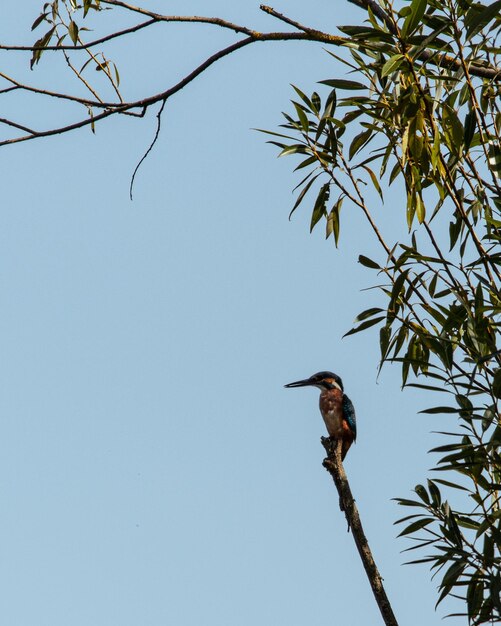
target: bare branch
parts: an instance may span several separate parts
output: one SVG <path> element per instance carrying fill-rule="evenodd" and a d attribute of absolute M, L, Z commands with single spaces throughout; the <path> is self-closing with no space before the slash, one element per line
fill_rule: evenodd
<path fill-rule="evenodd" d="M 160 132 L 161 128 L 161 124 L 162 114 L 167 100 L 165 99 L 162 104 L 157 114 L 157 126 L 155 134 L 152 141 L 144 154 L 136 166 L 132 175 L 130 185 L 129 192 L 130 200 L 134 199 L 133 198 L 133 188 L 136 175 L 140 167 L 154 147 L 159 137 Z"/>
<path fill-rule="evenodd" d="M 305 26 L 294 20 L 274 10 L 272 7 L 263 4 L 259 6 L 261 10 L 285 23 L 293 26 L 299 30 L 306 32 L 315 32 L 315 29 L 310 28 Z"/>
<path fill-rule="evenodd" d="M 363 529 L 358 510 L 353 497 L 341 459 L 342 441 L 329 438 L 322 437 L 321 442 L 327 453 L 327 458 L 323 460 L 323 465 L 332 476 L 339 495 L 341 509 L 345 514 L 349 529 L 351 529 L 357 548 L 377 603 L 386 626 L 398 626 L 398 624 L 383 585 L 383 580 L 379 572 Z"/>
<path fill-rule="evenodd" d="M 27 127 L 16 123 L 8 119 L 4 118 L 0 118 L 0 123 L 10 126 L 31 134 L 34 135 L 37 133 L 32 129 Z"/>
<path fill-rule="evenodd" d="M 256 32 L 246 27 L 235 24 L 221 18 L 215 17 L 215 18 L 199 16 L 171 16 L 161 14 L 128 4 L 119 0 L 103 0 L 103 3 L 123 8 L 151 18 L 157 22 L 189 22 L 213 24 L 243 34 L 252 35 Z"/>

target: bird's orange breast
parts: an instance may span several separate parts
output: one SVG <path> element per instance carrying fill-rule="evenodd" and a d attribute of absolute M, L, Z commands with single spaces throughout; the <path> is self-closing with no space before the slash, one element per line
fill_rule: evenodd
<path fill-rule="evenodd" d="M 321 393 L 319 402 L 320 406 L 320 410 L 328 432 L 331 437 L 342 438 L 344 433 L 342 404 L 343 392 L 338 389 L 329 389 Z"/>

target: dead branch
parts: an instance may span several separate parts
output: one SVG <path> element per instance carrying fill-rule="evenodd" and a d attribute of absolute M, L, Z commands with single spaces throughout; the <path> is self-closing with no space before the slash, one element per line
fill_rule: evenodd
<path fill-rule="evenodd" d="M 375 562 L 360 519 L 358 509 L 355 503 L 341 459 L 342 441 L 322 436 L 321 442 L 327 453 L 327 458 L 323 460 L 323 465 L 332 476 L 340 498 L 340 508 L 345 514 L 348 526 L 351 530 L 361 559 L 375 598 L 386 626 L 398 626 L 398 624 L 383 585 L 383 581 Z"/>

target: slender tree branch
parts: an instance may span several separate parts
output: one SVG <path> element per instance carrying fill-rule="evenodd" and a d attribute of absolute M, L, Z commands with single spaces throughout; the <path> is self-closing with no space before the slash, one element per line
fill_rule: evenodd
<path fill-rule="evenodd" d="M 296 40 L 319 41 L 326 43 L 332 43 L 345 42 L 344 38 L 317 32 L 313 34 L 309 33 L 259 33 L 255 36 L 251 36 L 241 40 L 219 51 L 212 55 L 175 85 L 164 91 L 143 99 L 136 101 L 120 103 L 101 103 L 29 87 L 23 85 L 1 73 L 0 76 L 22 89 L 67 100 L 76 101 L 91 106 L 107 107 L 105 111 L 91 118 L 87 118 L 72 124 L 1 141 L 0 146 L 13 144 L 37 138 L 65 133 L 100 121 L 115 114 L 122 114 L 132 109 L 148 107 L 158 102 L 166 100 L 176 93 L 180 91 L 217 61 L 241 48 L 258 41 L 292 41 Z"/>
<path fill-rule="evenodd" d="M 162 104 L 156 116 L 157 118 L 157 125 L 155 134 L 148 148 L 140 160 L 137 164 L 135 168 L 131 178 L 129 192 L 130 200 L 134 199 L 133 198 L 133 188 L 136 175 L 140 167 L 154 147 L 159 137 L 161 129 L 161 124 L 162 114 L 167 100 L 163 100 Z"/>
<path fill-rule="evenodd" d="M 309 33 L 322 32 L 310 27 L 305 26 L 298 22 L 274 10 L 272 7 L 262 4 L 259 8 L 266 13 L 278 19 L 283 22 L 288 24 L 301 31 Z"/>
<path fill-rule="evenodd" d="M 0 123 L 10 126 L 31 134 L 37 134 L 35 133 L 37 132 L 30 128 L 16 123 L 8 119 L 4 118 L 0 118 Z"/>
<path fill-rule="evenodd" d="M 19 51 L 32 52 L 37 50 L 50 51 L 60 51 L 64 50 L 73 51 L 82 51 L 123 36 L 136 32 L 153 24 L 158 23 L 159 19 L 153 18 L 129 28 L 119 31 L 110 34 L 83 44 L 77 45 L 64 45 L 42 46 L 24 46 L 6 45 L 0 44 L 0 50 L 11 51 Z"/>
<path fill-rule="evenodd" d="M 321 437 L 321 442 L 327 453 L 327 458 L 323 460 L 323 465 L 332 476 L 339 495 L 341 508 L 345 514 L 348 525 L 352 532 L 362 562 L 384 622 L 386 626 L 399 626 L 383 586 L 383 580 L 379 572 L 363 529 L 360 518 L 341 459 L 342 441 L 325 437 Z"/>

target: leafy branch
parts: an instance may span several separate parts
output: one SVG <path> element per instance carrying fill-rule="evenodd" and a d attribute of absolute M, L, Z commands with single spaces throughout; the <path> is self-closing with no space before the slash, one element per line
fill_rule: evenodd
<path fill-rule="evenodd" d="M 427 0 L 414 0 L 397 12 L 384 0 L 377 5 L 369 0 L 358 0 L 354 3 L 367 9 L 367 25 L 340 27 L 341 31 L 358 43 L 350 48 L 350 60 L 331 54 L 344 63 L 357 80 L 329 79 L 320 82 L 330 88 L 323 103 L 319 92 L 308 96 L 296 87 L 292 114 L 285 114 L 281 132 L 269 132 L 280 156 L 297 155 L 302 176 L 291 215 L 313 194 L 310 231 L 324 221 L 327 239 L 332 236 L 337 246 L 341 231 L 340 208 L 345 201 L 364 213 L 382 253 L 379 261 L 360 254 L 359 262 L 379 275 L 377 288 L 387 306 L 372 306 L 359 314 L 348 336 L 378 326 L 381 362 L 400 364 L 403 385 L 450 395 L 452 404 L 432 406 L 424 412 L 457 416 L 458 431 L 440 433 L 450 441 L 431 451 L 439 456 L 433 471 L 452 477 L 428 479 L 428 487 L 416 486 L 417 499 L 401 498 L 398 503 L 417 511 L 397 522 L 405 525 L 401 535 L 415 540 L 412 550 L 427 550 L 426 556 L 411 563 L 429 563 L 436 576 L 440 574 L 438 604 L 448 596 L 463 600 L 470 624 L 501 621 L 501 516 L 499 500 L 501 485 L 500 427 L 501 364 L 499 344 L 501 303 L 501 190 L 500 97 L 499 74 L 490 79 L 471 72 L 471 67 L 498 67 L 499 1 L 486 6 L 477 3 Z M 408 233 L 391 243 L 379 225 L 378 211 L 370 210 L 364 190 L 371 189 L 383 202 L 388 188 L 400 178 L 407 198 L 405 210 Z M 444 220 L 449 222 L 448 234 L 440 227 Z M 455 63 L 441 62 L 453 56 Z"/>

